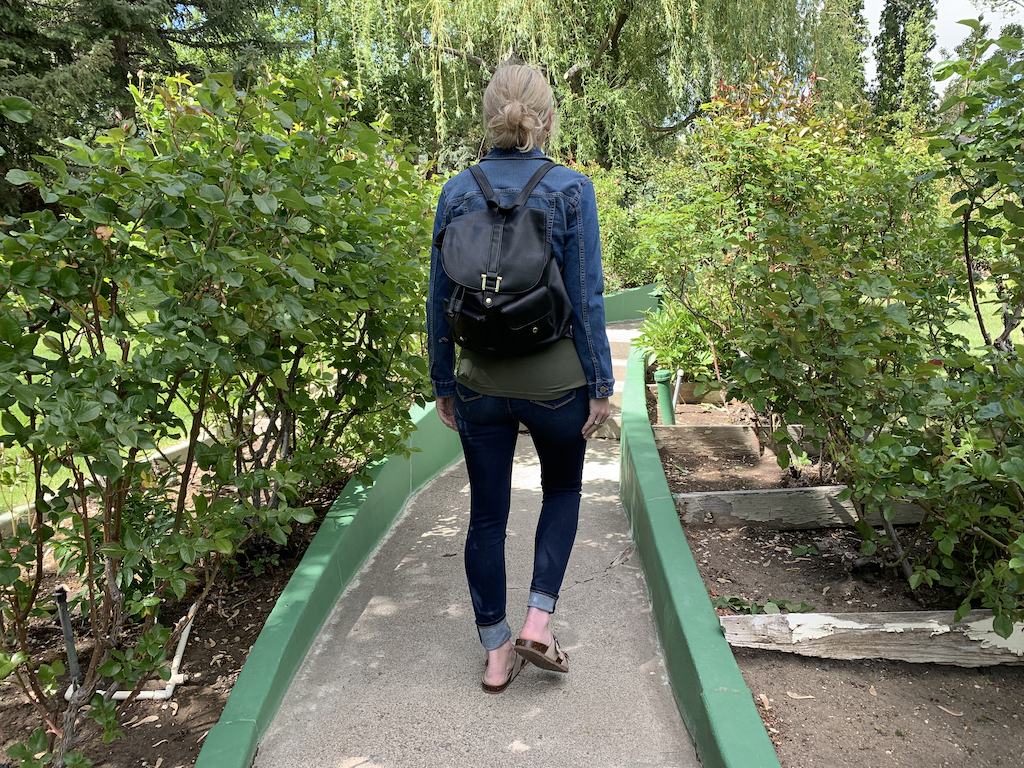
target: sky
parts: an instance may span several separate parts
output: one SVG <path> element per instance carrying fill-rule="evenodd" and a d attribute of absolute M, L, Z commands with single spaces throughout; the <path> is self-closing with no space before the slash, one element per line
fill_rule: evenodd
<path fill-rule="evenodd" d="M 930 55 L 936 63 L 941 60 L 940 49 L 945 48 L 951 52 L 967 35 L 969 28 L 957 23 L 960 19 L 977 18 L 982 12 L 969 0 L 937 0 L 937 18 L 935 28 L 937 43 Z M 864 13 L 870 27 L 872 39 L 878 34 L 879 22 L 885 0 L 865 0 Z M 1021 22 L 1024 18 L 1024 12 L 997 14 L 990 10 L 984 11 L 985 19 L 992 24 L 991 34 L 996 35 L 1004 24 L 1012 21 Z M 873 81 L 875 74 L 875 65 L 873 57 L 873 48 L 869 47 L 869 57 L 866 67 L 866 74 L 869 82 Z"/>

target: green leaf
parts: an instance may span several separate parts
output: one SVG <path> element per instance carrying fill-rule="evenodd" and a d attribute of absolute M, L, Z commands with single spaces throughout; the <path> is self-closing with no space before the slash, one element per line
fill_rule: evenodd
<path fill-rule="evenodd" d="M 1005 412 L 1000 402 L 997 401 L 984 404 L 976 411 L 977 418 L 984 419 L 990 419 L 1005 415 Z"/>
<path fill-rule="evenodd" d="M 222 554 L 229 555 L 234 551 L 234 544 L 229 538 L 216 538 L 214 542 L 215 549 Z"/>
<path fill-rule="evenodd" d="M 19 169 L 13 169 L 7 172 L 5 177 L 8 182 L 14 186 L 18 186 L 32 183 L 39 178 L 37 174 L 31 174 Z"/>
<path fill-rule="evenodd" d="M 287 544 L 287 536 L 284 530 L 279 526 L 275 526 L 269 533 L 269 537 L 275 542 L 283 546 Z"/>
<path fill-rule="evenodd" d="M 763 612 L 766 614 L 780 614 L 781 612 L 780 607 L 776 603 L 772 602 L 766 602 L 763 607 Z"/>
<path fill-rule="evenodd" d="M 16 567 L 0 567 L 0 586 L 7 587 L 11 587 L 19 578 L 21 574 L 20 568 Z"/>
<path fill-rule="evenodd" d="M 25 123 L 29 122 L 36 111 L 30 102 L 22 97 L 11 96 L 0 99 L 0 114 L 13 122 L 20 123 Z"/>
<path fill-rule="evenodd" d="M 1009 616 L 1004 613 L 1000 613 L 993 618 L 993 629 L 997 635 L 1004 639 L 1008 639 L 1013 634 L 1013 622 Z"/>
<path fill-rule="evenodd" d="M 791 458 L 789 450 L 784 448 L 785 449 L 780 450 L 777 456 L 777 462 L 780 468 L 785 469 L 789 467 Z"/>
<path fill-rule="evenodd" d="M 225 201 L 225 196 L 223 190 L 217 186 L 209 184 L 201 184 L 198 190 L 199 198 L 207 202 L 214 203 L 219 203 Z"/>
<path fill-rule="evenodd" d="M 279 204 L 277 199 L 273 194 L 269 193 L 264 195 L 253 193 L 252 198 L 258 210 L 264 214 L 269 216 L 274 214 L 277 209 Z"/>

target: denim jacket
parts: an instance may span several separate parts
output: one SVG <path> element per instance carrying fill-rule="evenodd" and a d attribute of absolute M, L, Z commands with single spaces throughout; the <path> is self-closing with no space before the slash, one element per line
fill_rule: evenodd
<path fill-rule="evenodd" d="M 548 235 L 573 308 L 573 338 L 587 381 L 590 398 L 606 398 L 612 394 L 614 383 L 609 343 L 607 338 L 603 297 L 603 278 L 596 199 L 592 183 L 586 176 L 563 166 L 556 166 L 545 175 L 529 198 L 527 205 L 548 210 Z M 427 307 L 428 347 L 432 385 L 436 397 L 454 396 L 456 382 L 454 372 L 455 348 L 448 335 L 449 323 L 444 311 L 444 301 L 451 293 L 451 283 L 441 264 L 439 250 L 432 246 Z M 480 166 L 503 204 L 511 205 L 532 174 L 547 158 L 540 149 L 524 152 L 494 148 L 484 159 Z M 470 172 L 466 169 L 444 184 L 437 206 L 433 234 L 434 239 L 455 216 L 486 208 L 486 201 Z"/>

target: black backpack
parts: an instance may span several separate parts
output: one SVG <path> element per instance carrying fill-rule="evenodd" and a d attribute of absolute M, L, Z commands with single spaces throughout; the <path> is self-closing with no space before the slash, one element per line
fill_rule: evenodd
<path fill-rule="evenodd" d="M 572 307 L 547 236 L 547 211 L 525 205 L 531 192 L 555 163 L 548 161 L 537 170 L 510 207 L 502 207 L 490 184 L 478 165 L 469 168 L 487 201 L 488 208 L 456 217 L 439 233 L 434 243 L 441 253 L 441 265 L 453 284 L 451 296 L 445 301 L 445 309 L 455 341 L 462 347 L 486 355 L 510 357 L 533 352 L 571 334 Z"/>

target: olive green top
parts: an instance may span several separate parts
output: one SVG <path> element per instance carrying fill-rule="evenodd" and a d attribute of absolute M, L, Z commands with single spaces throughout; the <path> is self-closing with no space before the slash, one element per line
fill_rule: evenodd
<path fill-rule="evenodd" d="M 457 381 L 476 392 L 493 396 L 537 400 L 552 400 L 588 383 L 572 339 L 566 337 L 532 354 L 511 358 L 490 357 L 478 354 L 466 349 L 462 350 L 456 377 Z"/>

